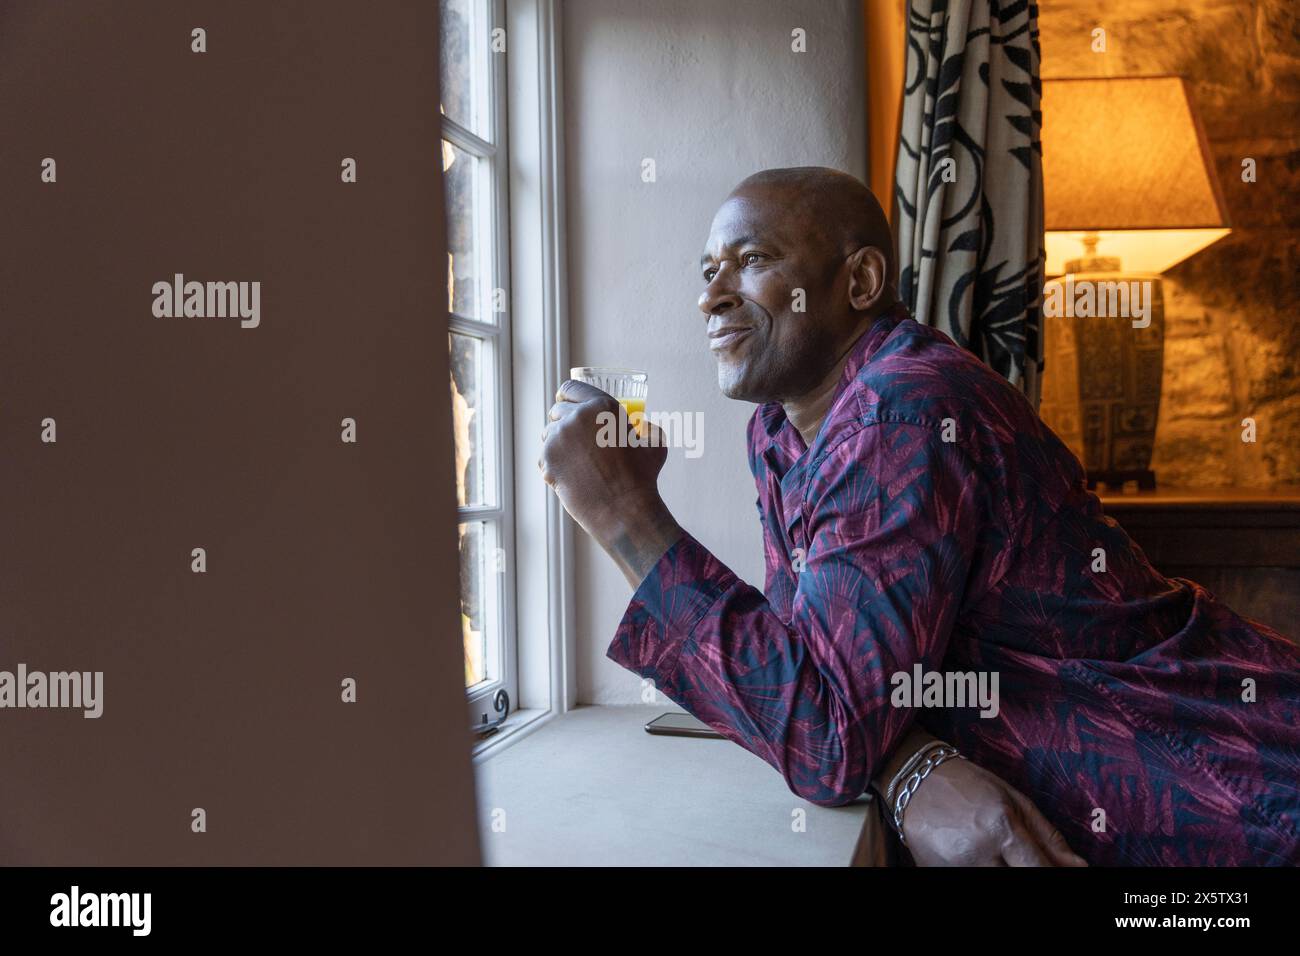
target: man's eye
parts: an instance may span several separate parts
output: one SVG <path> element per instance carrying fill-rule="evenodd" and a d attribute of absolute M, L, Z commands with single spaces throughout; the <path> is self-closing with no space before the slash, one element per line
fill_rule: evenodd
<path fill-rule="evenodd" d="M 711 282 L 717 271 L 716 269 L 709 269 L 704 272 L 703 277 L 706 282 Z"/>
<path fill-rule="evenodd" d="M 743 254 L 742 259 L 742 263 L 745 265 L 751 265 L 763 258 L 762 254 L 754 252 Z"/>

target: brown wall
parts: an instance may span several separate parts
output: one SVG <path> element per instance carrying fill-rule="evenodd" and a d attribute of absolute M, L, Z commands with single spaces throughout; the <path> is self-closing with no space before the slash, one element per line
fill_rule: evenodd
<path fill-rule="evenodd" d="M 1043 77 L 1180 74 L 1185 77 L 1205 130 L 1233 230 L 1227 238 L 1171 270 L 1165 279 L 1166 338 L 1162 404 L 1153 467 L 1162 486 L 1268 489 L 1300 482 L 1300 322 L 1300 208 L 1295 199 L 1300 176 L 1300 14 L 1292 0 L 1043 0 L 1039 16 Z M 1242 443 L 1240 422 L 1247 416 L 1258 422 L 1258 442 Z M 1092 29 L 1107 30 L 1107 52 L 1092 52 Z M 1242 182 L 1242 159 L 1256 159 L 1257 182 Z"/>
<path fill-rule="evenodd" d="M 5 3 L 0 15 L 0 669 L 104 671 L 104 716 L 94 721 L 68 710 L 0 710 L 0 863 L 198 864 L 475 862 L 478 855 L 460 662 L 437 121 L 437 3 L 159 3 Z M 197 280 L 261 281 L 261 327 L 245 330 L 233 319 L 154 318 L 151 285 L 177 272 Z M 358 159 L 359 183 L 340 183 L 342 157 Z M 191 53 L 191 28 L 206 27 L 208 53 Z M 358 420 L 358 444 L 340 442 L 343 417 Z M 57 184 L 40 182 L 42 158 L 57 159 Z M 358 680 L 358 703 L 340 701 L 342 678 Z M 40 442 L 43 418 L 57 419 L 57 444 Z M 191 833 L 192 808 L 207 810 L 207 834 Z M 207 548 L 208 572 L 191 572 L 193 547 Z"/>

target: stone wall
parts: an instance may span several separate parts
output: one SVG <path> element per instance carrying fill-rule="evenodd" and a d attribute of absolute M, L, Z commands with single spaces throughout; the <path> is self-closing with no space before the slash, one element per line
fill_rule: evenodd
<path fill-rule="evenodd" d="M 1043 78 L 1179 74 L 1186 77 L 1211 150 L 1233 232 L 1166 274 L 1166 347 L 1162 405 L 1152 466 L 1163 487 L 1227 487 L 1261 489 L 1300 483 L 1300 139 L 1300 5 L 1291 0 L 1039 0 Z M 1249 416 L 1257 422 L 1257 443 L 1243 443 L 1241 421 Z M 1106 29 L 1106 53 L 1092 52 L 1093 29 Z M 1256 183 L 1242 182 L 1242 160 L 1256 160 Z"/>

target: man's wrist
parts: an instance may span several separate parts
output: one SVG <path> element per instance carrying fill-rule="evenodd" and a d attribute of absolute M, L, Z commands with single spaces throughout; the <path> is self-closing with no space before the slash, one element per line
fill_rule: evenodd
<path fill-rule="evenodd" d="M 907 761 L 923 747 L 938 740 L 924 730 L 919 724 L 913 723 L 904 737 L 895 747 L 893 751 L 881 765 L 873 781 L 873 788 L 883 797 L 890 783 Z"/>
<path fill-rule="evenodd" d="M 607 522 L 603 522 L 599 534 L 593 535 L 622 571 L 633 588 L 637 588 L 662 557 L 685 533 L 661 499 L 657 497 L 643 505 L 620 508 Z"/>

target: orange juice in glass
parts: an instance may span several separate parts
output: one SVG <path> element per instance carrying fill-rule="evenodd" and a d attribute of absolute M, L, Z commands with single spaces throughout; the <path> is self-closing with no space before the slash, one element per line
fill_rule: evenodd
<path fill-rule="evenodd" d="M 630 423 L 641 433 L 641 423 L 645 415 L 648 389 L 648 373 L 629 369 L 606 367 L 576 367 L 570 369 L 570 379 L 590 384 L 612 395 L 625 409 Z"/>

